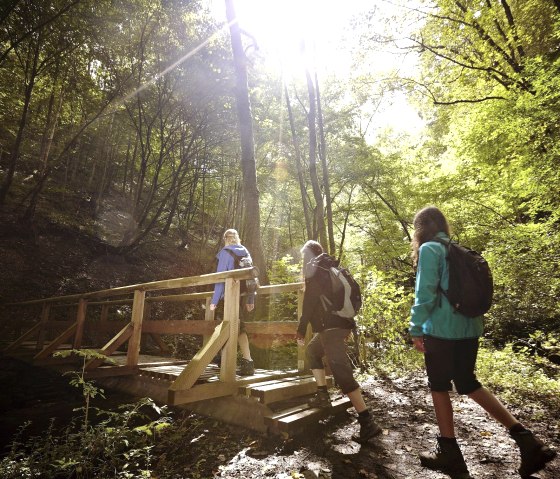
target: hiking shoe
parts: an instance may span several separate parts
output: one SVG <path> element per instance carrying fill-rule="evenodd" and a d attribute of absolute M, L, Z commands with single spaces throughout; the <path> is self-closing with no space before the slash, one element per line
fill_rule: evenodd
<path fill-rule="evenodd" d="M 331 407 L 331 402 L 329 394 L 327 390 L 322 389 L 318 389 L 315 395 L 309 399 L 307 404 L 311 407 L 316 408 L 326 408 Z"/>
<path fill-rule="evenodd" d="M 458 444 L 455 438 L 451 438 L 437 437 L 436 451 L 420 454 L 420 461 L 422 466 L 432 470 L 440 471 L 449 475 L 454 479 L 472 479 L 469 472 Z"/>
<path fill-rule="evenodd" d="M 372 439 L 376 437 L 382 432 L 382 428 L 378 424 L 374 422 L 370 415 L 364 417 L 358 416 L 358 421 L 360 425 L 360 430 L 358 435 L 352 436 L 352 440 L 361 444 L 365 444 Z"/>
<path fill-rule="evenodd" d="M 518 471 L 522 478 L 527 478 L 536 472 L 542 469 L 556 456 L 556 452 L 547 446 L 533 435 L 529 430 L 523 430 L 525 431 L 510 433 L 510 434 L 517 444 L 520 450 L 521 458 L 521 464 Z"/>
<path fill-rule="evenodd" d="M 243 376 L 249 376 L 254 375 L 255 372 L 254 363 L 252 360 L 248 360 L 243 358 L 241 358 L 239 362 L 238 375 Z"/>

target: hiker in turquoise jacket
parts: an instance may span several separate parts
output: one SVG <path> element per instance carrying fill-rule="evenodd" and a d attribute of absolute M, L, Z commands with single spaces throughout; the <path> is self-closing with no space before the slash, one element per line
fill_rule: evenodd
<path fill-rule="evenodd" d="M 467 317 L 456 311 L 447 300 L 443 301 L 445 297 L 439 290 L 439 286 L 444 291 L 448 290 L 449 276 L 449 267 L 446 259 L 446 246 L 436 241 L 429 241 L 419 246 L 414 307 L 412 307 L 410 332 L 413 337 L 419 337 L 426 335 L 443 339 L 455 339 L 478 338 L 483 334 L 483 322 L 482 317 L 472 318 Z M 434 236 L 449 241 L 448 235 L 444 232 L 439 232 Z"/>
<path fill-rule="evenodd" d="M 512 415 L 491 392 L 481 385 L 475 374 L 478 340 L 483 331 L 482 317 L 470 318 L 456 312 L 441 290 L 448 290 L 449 274 L 446 246 L 432 240 L 437 237 L 446 239 L 450 238 L 450 229 L 444 214 L 437 207 L 430 206 L 419 211 L 414 218 L 414 233 L 412 245 L 412 258 L 416 269 L 415 301 L 411 311 L 410 330 L 415 348 L 424 354 L 426 370 L 440 434 L 437 438 L 436 452 L 420 454 L 421 465 L 450 474 L 455 479 L 471 479 L 470 475 L 455 436 L 452 404 L 450 394 L 453 382 L 458 394 L 467 395 L 476 402 L 496 420 L 506 427 L 519 447 L 521 455 L 520 475 L 525 478 L 545 467 L 546 463 L 553 459 L 556 453 L 541 442 Z"/>

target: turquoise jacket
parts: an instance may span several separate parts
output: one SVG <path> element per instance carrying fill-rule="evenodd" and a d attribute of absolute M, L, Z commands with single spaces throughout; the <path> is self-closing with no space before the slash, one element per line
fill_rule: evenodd
<path fill-rule="evenodd" d="M 449 278 L 448 263 L 446 259 L 447 250 L 443 244 L 433 241 L 428 241 L 420 246 L 415 290 L 415 301 L 411 311 L 410 330 L 411 336 L 416 337 L 427 335 L 443 339 L 456 339 L 479 338 L 483 332 L 483 323 L 482 316 L 475 318 L 469 318 L 454 310 L 443 293 L 437 291 L 441 279 L 441 286 L 443 290 L 448 290 Z M 441 231 L 435 236 L 448 240 L 448 236 Z"/>

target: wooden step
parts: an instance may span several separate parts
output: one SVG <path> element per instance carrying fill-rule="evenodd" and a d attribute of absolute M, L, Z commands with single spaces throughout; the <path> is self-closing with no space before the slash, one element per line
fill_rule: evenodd
<path fill-rule="evenodd" d="M 273 381 L 269 381 L 263 384 L 252 384 L 246 388 L 246 395 L 257 399 L 264 404 L 268 404 L 286 400 L 292 398 L 313 394 L 317 389 L 316 383 L 312 375 L 293 378 L 287 378 L 283 380 Z M 327 377 L 327 383 L 328 387 L 333 387 L 333 377 Z"/>
<path fill-rule="evenodd" d="M 264 418 L 265 423 L 271 432 L 284 433 L 291 436 L 300 433 L 307 426 L 311 424 L 316 424 L 319 420 L 329 416 L 341 413 L 352 406 L 351 402 L 345 395 L 344 397 L 334 400 L 330 408 L 312 408 L 305 404 L 293 407 L 282 411 L 278 411 L 274 414 Z"/>

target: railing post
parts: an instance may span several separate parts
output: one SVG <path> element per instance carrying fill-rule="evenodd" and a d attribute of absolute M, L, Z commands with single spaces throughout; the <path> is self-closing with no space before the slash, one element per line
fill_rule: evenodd
<path fill-rule="evenodd" d="M 46 328 L 49 317 L 50 311 L 50 304 L 45 302 L 42 307 L 41 315 L 40 320 L 40 329 L 38 335 L 36 346 L 36 350 L 42 350 L 44 346 L 44 342 L 46 337 Z"/>
<path fill-rule="evenodd" d="M 208 297 L 205 301 L 205 317 L 204 319 L 208 321 L 213 321 L 215 317 L 215 310 L 211 310 L 210 307 L 211 302 L 212 298 Z M 203 347 L 205 345 L 206 345 L 211 335 L 203 335 L 202 340 Z"/>
<path fill-rule="evenodd" d="M 145 301 L 144 304 L 143 319 L 149 320 L 151 316 L 151 312 L 152 306 L 150 302 Z M 140 346 L 140 350 L 144 349 L 145 351 L 147 347 L 147 336 L 145 335 L 141 335 Z"/>
<path fill-rule="evenodd" d="M 220 381 L 230 382 L 234 382 L 236 377 L 237 355 L 237 348 L 239 328 L 239 313 L 240 291 L 240 281 L 228 277 L 225 281 L 224 308 L 224 321 L 229 322 L 230 331 L 229 338 L 222 351 L 222 356 L 220 376 Z"/>
<path fill-rule="evenodd" d="M 306 370 L 307 366 L 306 362 L 305 355 L 306 346 L 309 341 L 309 328 L 305 340 L 305 345 L 303 346 L 297 345 L 298 370 L 301 372 Z M 299 321 L 301 317 L 303 308 L 303 303 L 304 291 L 303 287 L 297 291 L 297 320 Z"/>
<path fill-rule="evenodd" d="M 73 349 L 80 349 L 82 341 L 85 322 L 86 317 L 87 303 L 86 299 L 81 298 L 78 303 L 78 307 L 76 324 L 77 326 L 76 331 L 74 337 L 73 345 Z"/>
<path fill-rule="evenodd" d="M 127 358 L 127 366 L 136 366 L 138 363 L 142 330 L 142 323 L 144 311 L 145 297 L 145 291 L 141 290 L 134 290 L 134 296 L 131 323 L 132 321 L 133 331 L 128 343 Z"/>

